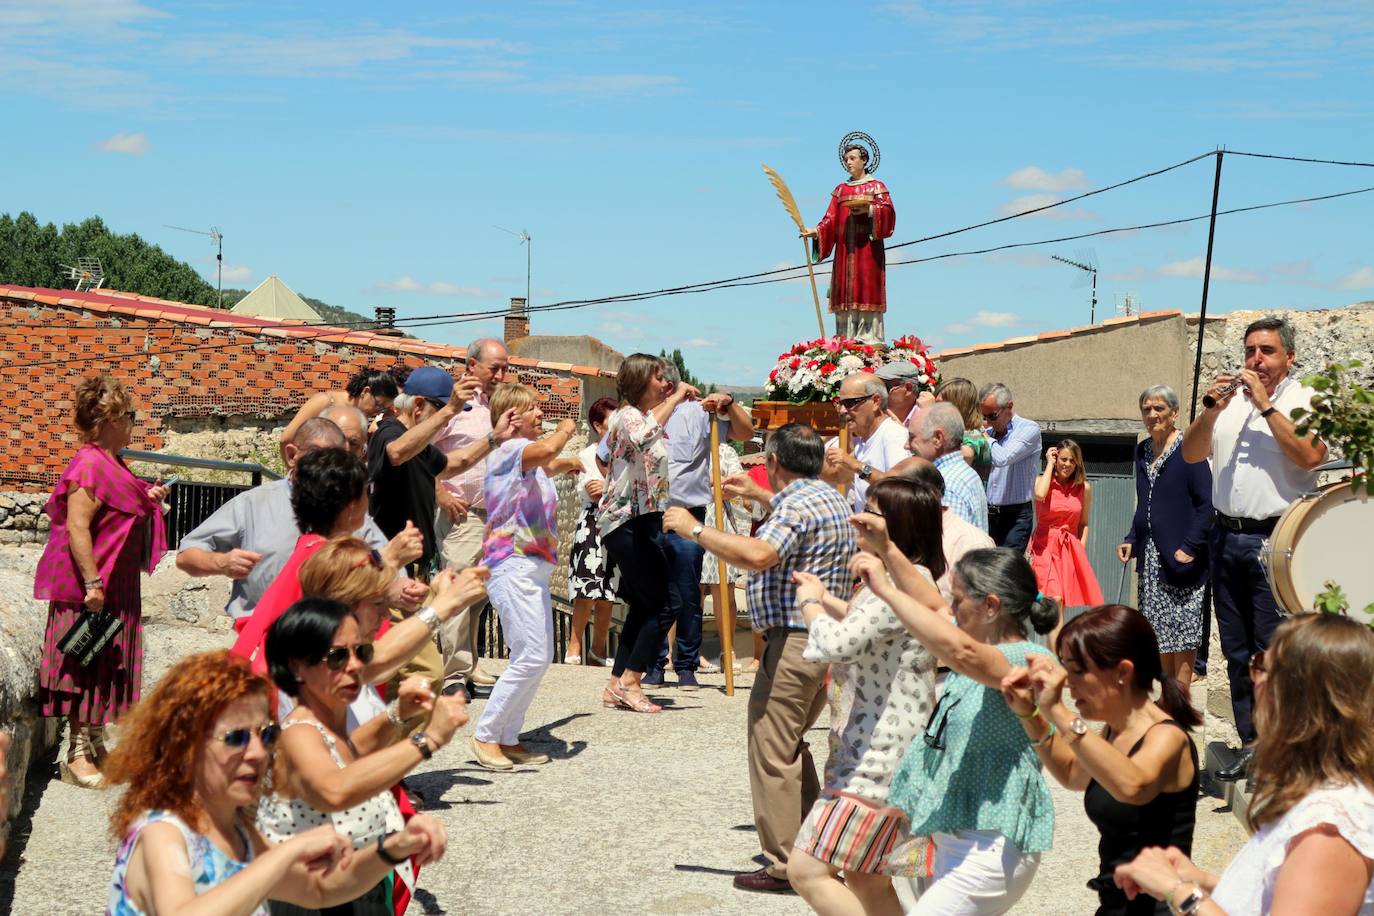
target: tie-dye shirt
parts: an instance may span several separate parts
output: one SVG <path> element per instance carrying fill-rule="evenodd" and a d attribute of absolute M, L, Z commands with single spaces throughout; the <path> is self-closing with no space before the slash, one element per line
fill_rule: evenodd
<path fill-rule="evenodd" d="M 166 811 L 156 810 L 147 813 L 135 820 L 122 843 L 117 855 L 106 910 L 107 916 L 143 916 L 143 912 L 136 907 L 127 888 L 127 869 L 143 829 L 150 824 L 162 821 L 171 823 L 181 831 L 186 841 L 191 876 L 197 896 L 205 893 L 242 871 L 253 859 L 252 841 L 240 825 L 235 826 L 248 852 L 246 861 L 235 860 L 212 843 L 206 836 L 194 832 L 178 817 Z M 268 908 L 264 902 L 254 908 L 249 916 L 268 916 Z"/>
<path fill-rule="evenodd" d="M 522 469 L 523 450 L 534 443 L 526 438 L 513 438 L 503 443 L 487 457 L 484 487 L 488 515 L 484 548 L 484 564 L 491 568 L 512 555 L 522 555 L 557 563 L 556 491 L 552 482 L 542 468 Z"/>

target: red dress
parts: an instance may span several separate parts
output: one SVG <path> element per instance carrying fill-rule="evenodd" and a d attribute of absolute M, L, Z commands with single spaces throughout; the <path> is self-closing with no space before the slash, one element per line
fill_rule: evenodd
<path fill-rule="evenodd" d="M 857 182 L 845 182 L 835 187 L 826 213 L 816 227 L 818 235 L 813 241 L 813 259 L 818 263 L 834 252 L 829 289 L 829 310 L 833 313 L 844 311 L 886 312 L 884 239 L 891 237 L 895 228 L 895 213 L 889 192 L 880 180 L 866 178 Z M 853 212 L 841 202 L 844 198 L 864 195 L 874 199 L 869 208 Z"/>
<path fill-rule="evenodd" d="M 1037 504 L 1037 526 L 1031 541 L 1031 563 L 1036 575 L 1039 589 L 1045 595 L 1060 600 L 1065 607 L 1090 606 L 1103 604 L 1101 589 L 1089 562 L 1084 544 L 1077 534 L 1083 511 L 1084 484 L 1078 484 L 1071 488 L 1054 479 L 1046 499 Z"/>

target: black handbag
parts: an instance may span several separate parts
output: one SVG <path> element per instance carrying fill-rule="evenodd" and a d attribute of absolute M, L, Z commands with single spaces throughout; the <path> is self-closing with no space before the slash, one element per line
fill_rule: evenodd
<path fill-rule="evenodd" d="M 82 669 L 88 667 L 100 654 L 122 627 L 122 622 L 119 617 L 113 614 L 83 610 L 77 620 L 57 644 L 57 650 L 64 655 L 72 657 Z"/>

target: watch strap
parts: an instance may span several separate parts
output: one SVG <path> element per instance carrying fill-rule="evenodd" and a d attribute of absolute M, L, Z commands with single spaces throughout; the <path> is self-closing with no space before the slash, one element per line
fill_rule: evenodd
<path fill-rule="evenodd" d="M 1272 414 L 1277 412 L 1277 408 L 1272 403 L 1269 407 L 1260 412 L 1260 416 L 1263 418 L 1268 418 Z"/>
<path fill-rule="evenodd" d="M 425 732 L 421 731 L 413 734 L 410 738 L 411 743 L 417 747 L 421 753 L 424 760 L 428 761 L 432 758 L 433 752 L 429 746 L 429 737 Z"/>
<path fill-rule="evenodd" d="M 394 857 L 385 849 L 384 844 L 392 836 L 396 835 L 397 831 L 391 831 L 386 833 L 378 839 L 376 844 L 378 857 L 388 864 L 394 866 L 399 866 L 407 861 L 406 857 L 402 857 L 398 858 Z"/>

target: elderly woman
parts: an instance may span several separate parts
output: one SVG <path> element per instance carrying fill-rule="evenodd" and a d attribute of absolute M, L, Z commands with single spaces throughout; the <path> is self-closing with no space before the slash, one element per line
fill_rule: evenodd
<path fill-rule="evenodd" d="M 588 410 L 588 423 L 592 432 L 592 441 L 578 453 L 582 474 L 579 484 L 581 504 L 570 557 L 569 584 L 573 600 L 573 614 L 564 663 L 573 665 L 588 664 L 605 667 L 608 637 L 614 601 L 618 600 L 619 573 L 600 538 L 597 526 L 597 507 L 605 488 L 605 478 L 595 458 L 599 440 L 605 435 L 607 418 L 616 408 L 616 402 L 609 398 L 599 398 Z M 583 640 L 589 619 L 593 621 L 591 648 L 584 647 Z"/>
<path fill-rule="evenodd" d="M 578 457 L 559 457 L 575 429 L 572 419 L 562 419 L 554 432 L 540 438 L 542 414 L 533 389 L 516 382 L 498 384 L 489 402 L 494 416 L 514 411 L 513 437 L 501 444 L 487 459 L 484 483 L 487 517 L 482 563 L 491 569 L 490 595 L 510 652 L 510 665 L 494 687 L 474 731 L 471 745 L 478 764 L 488 769 L 509 770 L 517 763 L 548 764 L 549 756 L 531 752 L 519 740 L 525 714 L 552 659 L 554 634 L 550 579 L 557 561 L 557 495 L 549 475 L 581 471 Z"/>
<path fill-rule="evenodd" d="M 1123 564 L 1135 556 L 1139 587 L 1139 607 L 1155 630 L 1166 673 L 1188 687 L 1203 629 L 1203 593 L 1208 570 L 1208 540 L 1213 512 L 1211 501 L 1212 479 L 1208 462 L 1186 463 L 1180 447 L 1183 436 L 1177 425 L 1180 398 L 1168 385 L 1156 385 L 1142 391 L 1138 403 L 1147 435 L 1136 447 L 1134 459 L 1137 504 L 1132 526 L 1117 551 Z"/>
<path fill-rule="evenodd" d="M 69 749 L 60 770 L 63 781 L 90 788 L 103 784 L 96 755 L 103 751 L 102 728 L 122 715 L 140 696 L 142 656 L 140 568 L 151 573 L 165 550 L 165 534 L 160 505 L 169 490 L 163 486 L 150 486 L 133 475 L 118 454 L 131 443 L 136 417 L 132 396 L 118 380 L 106 375 L 83 379 L 76 388 L 74 420 L 83 442 L 60 477 L 44 509 L 52 520 L 48 541 L 37 567 L 33 596 L 50 601 L 39 673 L 39 703 L 42 716 L 69 718 Z M 87 612 L 108 615 L 120 623 L 117 633 L 87 666 L 61 652 L 57 646 Z"/>
<path fill-rule="evenodd" d="M 1251 659 L 1258 738 L 1252 772 L 1254 790 L 1247 815 L 1253 835 L 1220 876 L 1197 867 L 1178 848 L 1151 848 L 1115 870 L 1115 883 L 1131 898 L 1146 895 L 1168 904 L 1171 910 L 1196 916 L 1322 914 L 1326 916 L 1365 916 L 1374 912 L 1374 730 L 1368 726 L 1374 719 L 1374 633 L 1354 620 L 1335 615 L 1305 614 L 1290 618 L 1279 626 L 1269 647 Z"/>
<path fill-rule="evenodd" d="M 363 849 L 402 829 L 403 819 L 390 790 L 404 775 L 446 745 L 468 718 L 463 698 L 456 696 L 414 696 L 408 706 L 404 691 L 395 717 L 384 712 L 377 722 L 364 722 L 350 733 L 347 713 L 365 688 L 364 669 L 374 658 L 374 643 L 361 637 L 359 622 L 347 606 L 327 598 L 305 598 L 295 603 L 273 624 L 267 639 L 267 655 L 273 683 L 298 704 L 283 720 L 281 746 L 268 790 L 258 804 L 257 823 L 265 838 L 279 843 L 323 823 L 331 823 L 350 838 L 355 849 Z M 352 905 L 351 913 L 381 916 L 393 912 L 390 881 L 380 880 Z M 432 713 L 428 725 L 406 736 L 406 722 L 424 708 Z M 414 880 L 407 863 L 394 863 L 407 884 Z M 274 907 L 274 913 L 295 914 L 297 909 Z"/>
<path fill-rule="evenodd" d="M 122 723 L 121 740 L 105 767 L 111 783 L 127 785 L 111 816 L 111 832 L 119 842 L 106 912 L 115 916 L 159 916 L 163 914 L 246 914 L 266 916 L 268 898 L 311 908 L 344 904 L 375 884 L 397 863 L 413 855 L 422 863 L 442 858 L 446 841 L 443 825 L 431 816 L 417 815 L 404 829 L 354 853 L 348 841 L 327 824 L 302 832 L 279 845 L 269 845 L 253 825 L 253 812 L 279 731 L 270 713 L 267 681 L 253 674 L 243 660 L 219 650 L 181 659 Z"/>

